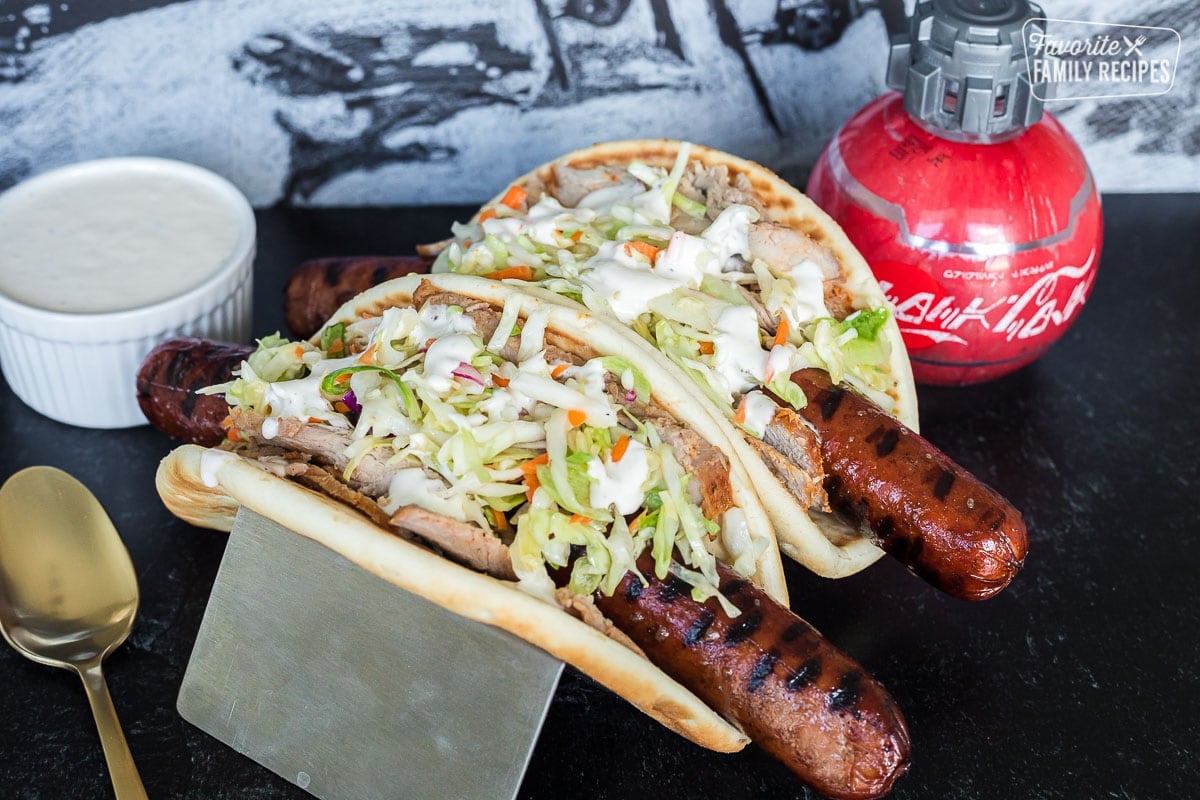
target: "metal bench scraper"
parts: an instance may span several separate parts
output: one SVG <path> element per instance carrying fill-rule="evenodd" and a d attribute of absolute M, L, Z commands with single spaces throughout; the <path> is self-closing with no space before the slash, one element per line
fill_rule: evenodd
<path fill-rule="evenodd" d="M 177 707 L 184 719 L 323 800 L 458 798 L 465 800 L 509 800 L 515 796 L 563 667 L 561 662 L 509 633 L 464 619 L 376 577 L 332 551 L 244 508 L 235 522 L 180 690 Z"/>

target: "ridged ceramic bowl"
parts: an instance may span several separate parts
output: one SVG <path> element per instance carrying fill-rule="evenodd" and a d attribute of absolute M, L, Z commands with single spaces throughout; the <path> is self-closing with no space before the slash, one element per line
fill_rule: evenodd
<path fill-rule="evenodd" d="M 228 181 L 205 169 L 181 162 L 155 158 L 113 158 L 80 163 L 35 176 L 0 195 L 0 231 L 7 231 L 8 251 L 0 254 L 0 369 L 15 394 L 37 411 L 60 422 L 91 428 L 122 428 L 146 424 L 135 397 L 135 375 L 142 359 L 159 342 L 175 336 L 187 335 L 241 342 L 249 337 L 256 230 L 254 214 L 246 198 Z M 160 291 L 128 283 L 138 274 Z M 83 201 L 100 186 L 100 202 Z"/>

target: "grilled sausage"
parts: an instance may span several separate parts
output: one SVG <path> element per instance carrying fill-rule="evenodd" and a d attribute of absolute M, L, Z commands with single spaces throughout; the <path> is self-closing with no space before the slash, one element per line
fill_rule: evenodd
<path fill-rule="evenodd" d="M 852 390 L 832 384 L 828 374 L 815 368 L 794 372 L 790 379 L 804 391 L 809 403 L 799 411 L 820 435 L 826 490 L 833 508 L 853 521 L 883 549 L 898 558 L 920 577 L 955 597 L 971 600 L 987 599 L 1005 588 L 1020 570 L 1028 548 L 1026 527 L 1020 514 L 1009 502 L 954 462 L 940 450 Z"/>
<path fill-rule="evenodd" d="M 215 446 L 226 438 L 222 423 L 229 414 L 229 407 L 222 395 L 197 395 L 197 389 L 231 380 L 234 369 L 255 350 L 255 346 L 220 343 L 197 338 L 185 337 L 168 340 L 160 344 L 147 355 L 139 369 L 136 380 L 138 402 L 147 419 L 153 426 L 174 437 L 205 446 Z"/>
<path fill-rule="evenodd" d="M 298 337 L 307 338 L 316 333 L 324 322 L 344 303 L 356 295 L 382 282 L 416 272 L 427 272 L 431 261 L 415 256 L 379 256 L 375 257 L 349 257 L 317 259 L 304 262 L 289 279 L 285 291 L 285 318 L 289 330 Z"/>
<path fill-rule="evenodd" d="M 743 613 L 731 619 L 715 597 L 699 603 L 691 597 L 691 587 L 678 578 L 655 579 L 653 556 L 647 551 L 638 560 L 638 569 L 649 579 L 646 587 L 631 573 L 627 574 L 611 597 L 595 594 L 596 605 L 606 617 L 641 648 L 652 662 L 745 732 L 756 743 L 819 792 L 832 798 L 881 798 L 908 769 L 911 744 L 903 717 L 887 691 L 850 658 L 836 649 L 811 626 L 724 565 L 718 564 L 721 592 Z"/>

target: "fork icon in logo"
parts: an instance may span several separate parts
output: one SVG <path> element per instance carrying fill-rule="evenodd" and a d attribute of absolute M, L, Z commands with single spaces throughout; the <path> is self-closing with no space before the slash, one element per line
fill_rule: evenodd
<path fill-rule="evenodd" d="M 1147 41 L 1146 35 L 1142 34 L 1132 41 L 1127 36 L 1121 36 L 1126 46 L 1126 50 L 1123 56 L 1127 57 L 1136 52 L 1139 59 L 1144 57 L 1139 48 Z"/>

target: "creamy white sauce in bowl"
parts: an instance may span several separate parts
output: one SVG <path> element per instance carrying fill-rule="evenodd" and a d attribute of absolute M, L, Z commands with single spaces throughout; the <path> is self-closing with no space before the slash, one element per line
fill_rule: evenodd
<path fill-rule="evenodd" d="M 208 281 L 232 256 L 241 236 L 237 210 L 216 187 L 171 172 L 152 168 L 147 170 L 95 170 L 79 172 L 75 178 L 30 182 L 0 197 L 0 294 L 35 308 L 71 313 L 102 313 L 142 307 L 178 296 Z"/>
<path fill-rule="evenodd" d="M 248 337 L 256 229 L 253 211 L 239 191 L 220 176 L 190 164 L 158 158 L 114 158 L 81 163 L 41 174 L 0 194 L 0 368 L 15 393 L 36 410 L 57 420 L 88 427 L 127 427 L 145 423 L 136 401 L 134 379 L 142 358 L 160 341 L 183 334 L 241 342 Z"/>

